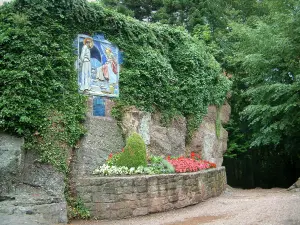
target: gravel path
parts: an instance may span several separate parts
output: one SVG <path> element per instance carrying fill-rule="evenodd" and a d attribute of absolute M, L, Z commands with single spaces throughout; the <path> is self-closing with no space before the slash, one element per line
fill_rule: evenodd
<path fill-rule="evenodd" d="M 181 209 L 162 213 L 158 213 L 140 217 L 128 219 L 111 221 L 71 221 L 71 225 L 197 225 L 201 224 L 218 225 L 256 225 L 260 224 L 265 225 L 300 225 L 300 192 L 291 192 L 284 189 L 275 188 L 273 189 L 254 189 L 248 190 L 234 189 L 229 187 L 220 197 L 213 198 L 199 204 Z"/>

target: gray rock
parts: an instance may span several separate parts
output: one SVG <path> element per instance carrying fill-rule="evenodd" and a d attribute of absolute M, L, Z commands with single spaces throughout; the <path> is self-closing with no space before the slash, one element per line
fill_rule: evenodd
<path fill-rule="evenodd" d="M 134 132 L 140 134 L 144 141 L 146 145 L 150 144 L 150 134 L 149 134 L 151 118 L 151 114 L 147 112 L 141 111 L 140 111 L 134 107 L 129 107 L 126 111 L 123 116 L 122 125 L 122 130 L 125 135 L 126 139 L 131 134 Z"/>
<path fill-rule="evenodd" d="M 227 124 L 229 122 L 230 118 L 231 111 L 231 107 L 228 103 L 227 100 L 224 105 L 223 104 L 220 112 L 220 117 L 222 124 Z"/>
<path fill-rule="evenodd" d="M 298 178 L 298 179 L 292 186 L 287 189 L 288 191 L 299 192 L 300 192 L 300 178 Z"/>
<path fill-rule="evenodd" d="M 148 146 L 149 152 L 155 155 L 159 155 L 164 156 L 170 155 L 177 156 L 184 155 L 185 151 L 186 127 L 186 121 L 184 117 L 180 117 L 173 119 L 172 123 L 168 127 L 164 127 L 160 122 L 160 115 L 156 114 L 152 116 L 150 131 L 150 145 Z"/>
<path fill-rule="evenodd" d="M 38 156 L 36 153 L 29 151 L 26 152 L 22 151 L 23 139 L 14 137 L 6 134 L 0 133 L 0 153 L 1 175 L 5 179 L 1 179 L 0 210 L 0 224 L 35 224 L 40 225 L 44 224 L 67 223 L 67 207 L 64 195 L 64 190 L 65 186 L 64 179 L 64 175 L 57 171 L 50 165 L 41 164 L 37 162 Z"/>
<path fill-rule="evenodd" d="M 200 126 L 196 132 L 195 132 L 193 137 L 187 148 L 189 153 L 194 152 L 201 155 L 203 160 L 207 160 L 216 163 L 217 167 L 221 167 L 223 160 L 223 155 L 227 149 L 227 144 L 228 134 L 226 130 L 221 126 L 220 131 L 220 137 L 217 137 L 216 130 L 216 121 L 217 111 L 215 106 L 210 106 L 207 114 L 204 118 Z"/>
<path fill-rule="evenodd" d="M 31 192 L 30 187 L 33 187 L 37 189 L 42 190 L 50 196 L 53 196 L 61 201 L 64 199 L 64 188 L 65 190 L 64 175 L 59 172 L 50 165 L 42 164 L 37 162 L 38 158 L 37 154 L 31 151 L 27 151 L 24 155 L 24 163 L 22 172 L 22 176 L 20 180 L 21 183 L 24 184 L 22 188 L 29 186 L 28 191 Z M 26 192 L 28 190 L 23 190 Z"/>
<path fill-rule="evenodd" d="M 0 198 L 2 197 L 1 196 L 5 196 L 11 192 L 15 191 L 15 186 L 19 177 L 21 164 L 22 160 L 22 151 L 21 149 L 24 143 L 24 142 L 23 138 L 20 138 L 3 133 L 0 133 L 0 178 L 1 176 L 0 182 Z"/>
<path fill-rule="evenodd" d="M 92 108 L 91 104 L 92 100 L 91 98 L 89 101 L 89 111 L 86 118 L 85 125 L 87 132 L 82 140 L 81 140 L 79 149 L 76 149 L 75 154 L 75 158 L 73 164 L 73 172 L 75 177 L 80 176 L 91 174 L 95 168 L 103 164 L 107 159 L 109 154 L 112 153 L 120 152 L 124 146 L 124 143 L 121 130 L 118 126 L 116 121 L 109 117 L 98 117 L 92 116 Z"/>

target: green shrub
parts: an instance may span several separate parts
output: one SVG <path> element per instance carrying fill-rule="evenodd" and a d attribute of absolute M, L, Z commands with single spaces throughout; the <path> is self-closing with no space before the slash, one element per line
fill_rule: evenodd
<path fill-rule="evenodd" d="M 146 146 L 143 139 L 142 138 L 139 134 L 135 133 L 132 133 L 127 140 L 126 145 L 123 152 L 120 154 L 120 158 L 119 159 L 116 163 L 117 166 L 125 166 L 130 168 L 133 167 L 137 168 L 137 167 L 141 166 L 145 166 L 147 165 L 146 156 Z"/>

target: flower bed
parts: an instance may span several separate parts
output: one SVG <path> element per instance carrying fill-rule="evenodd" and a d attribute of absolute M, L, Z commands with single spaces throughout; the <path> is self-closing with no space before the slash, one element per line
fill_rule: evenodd
<path fill-rule="evenodd" d="M 201 160 L 201 156 L 193 152 L 190 155 L 190 157 L 182 157 L 184 156 L 177 157 L 173 157 L 169 156 L 165 159 L 159 156 L 151 156 L 148 158 L 148 162 L 147 166 L 130 167 L 122 166 L 116 166 L 117 162 L 121 155 L 124 150 L 122 152 L 114 154 L 110 154 L 107 160 L 107 163 L 100 166 L 93 171 L 94 176 L 95 175 L 111 176 L 120 175 L 147 174 L 158 174 L 179 173 L 194 172 L 211 168 L 216 168 L 216 164 L 208 161 Z"/>

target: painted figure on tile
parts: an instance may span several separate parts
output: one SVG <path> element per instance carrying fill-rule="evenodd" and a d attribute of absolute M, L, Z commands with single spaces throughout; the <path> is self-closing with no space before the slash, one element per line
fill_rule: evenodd
<path fill-rule="evenodd" d="M 107 60 L 105 64 L 102 66 L 98 68 L 97 75 L 96 77 L 100 80 L 105 80 L 109 81 L 112 74 L 112 73 L 116 76 L 118 73 L 118 65 L 115 57 L 113 54 L 111 49 L 110 48 L 106 48 L 105 50 L 106 60 Z"/>
<path fill-rule="evenodd" d="M 91 71 L 92 73 L 91 60 L 91 55 L 90 50 L 93 46 L 93 40 L 90 38 L 86 38 L 83 40 L 83 44 L 84 44 L 82 48 L 79 62 L 79 66 L 81 66 L 82 75 L 81 76 L 81 81 L 80 90 L 83 91 L 88 90 L 90 89 Z"/>

